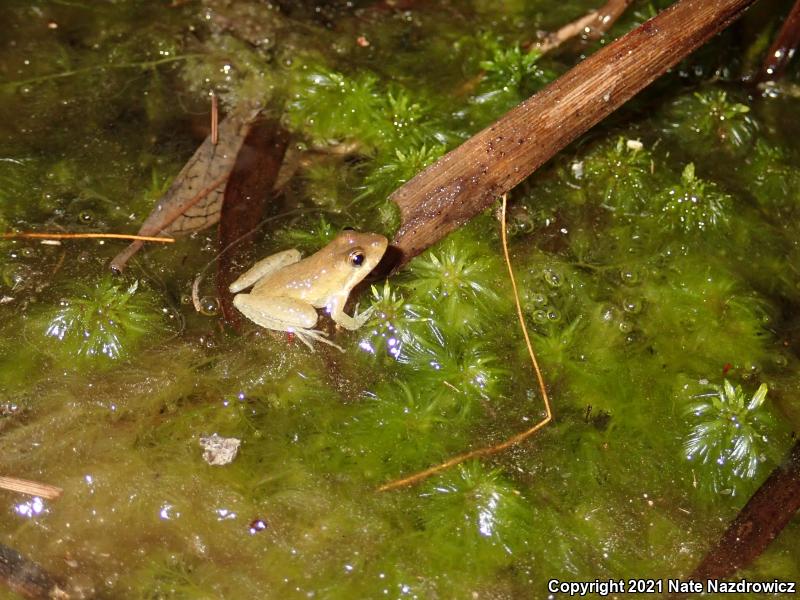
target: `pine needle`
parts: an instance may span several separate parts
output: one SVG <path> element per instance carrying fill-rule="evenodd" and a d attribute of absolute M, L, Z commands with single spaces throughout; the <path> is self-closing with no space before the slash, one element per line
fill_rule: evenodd
<path fill-rule="evenodd" d="M 0 239 L 101 239 L 120 239 L 164 243 L 172 243 L 176 239 L 168 237 L 162 237 L 142 236 L 130 234 L 98 233 L 53 233 L 31 232 L 9 232 L 0 234 Z"/>

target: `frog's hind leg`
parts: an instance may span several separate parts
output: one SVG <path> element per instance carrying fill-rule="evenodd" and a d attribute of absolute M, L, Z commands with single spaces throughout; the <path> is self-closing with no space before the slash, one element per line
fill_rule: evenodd
<path fill-rule="evenodd" d="M 263 298 L 255 297 L 251 294 L 237 294 L 233 301 L 235 307 L 250 320 L 265 328 L 280 331 L 285 331 L 295 334 L 300 341 L 314 351 L 310 340 L 316 340 L 332 346 L 344 352 L 342 348 L 326 338 L 325 333 L 313 328 L 319 318 L 317 312 L 310 304 L 291 298 L 276 297 L 272 298 Z"/>
<path fill-rule="evenodd" d="M 301 255 L 299 251 L 295 249 L 290 249 L 269 256 L 259 261 L 229 286 L 229 290 L 234 294 L 251 286 L 266 276 L 286 266 L 300 261 Z"/>

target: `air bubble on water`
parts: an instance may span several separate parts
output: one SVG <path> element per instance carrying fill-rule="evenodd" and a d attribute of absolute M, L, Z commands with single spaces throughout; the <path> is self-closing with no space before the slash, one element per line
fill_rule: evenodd
<path fill-rule="evenodd" d="M 217 297 L 211 297 L 207 296 L 200 299 L 200 311 L 202 315 L 209 316 L 214 316 L 218 314 L 219 310 L 219 303 Z"/>
<path fill-rule="evenodd" d="M 553 269 L 549 267 L 545 267 L 542 272 L 544 281 L 552 287 L 556 288 L 562 286 L 562 279 L 558 272 Z"/>
<path fill-rule="evenodd" d="M 641 300 L 635 299 L 625 299 L 622 303 L 623 310 L 628 313 L 633 314 L 638 314 L 642 309 L 642 304 Z"/>

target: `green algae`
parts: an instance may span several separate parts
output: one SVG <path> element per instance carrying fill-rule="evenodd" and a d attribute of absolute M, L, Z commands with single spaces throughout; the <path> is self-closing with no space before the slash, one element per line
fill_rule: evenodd
<path fill-rule="evenodd" d="M 516 323 L 494 214 L 486 212 L 412 262 L 404 272 L 366 288 L 354 301 L 375 306 L 375 317 L 359 332 L 330 331 L 346 355 L 320 347 L 315 354 L 286 336 L 246 327 L 243 336 L 224 331 L 186 302 L 195 275 L 216 253 L 213 231 L 140 256 L 125 283 L 105 278 L 106 263 L 117 246 L 67 241 L 60 247 L 7 242 L 0 255 L 0 472 L 61 485 L 66 493 L 34 515 L 21 497 L 4 495 L 3 540 L 79 586 L 110 597 L 542 597 L 548 578 L 685 576 L 787 449 L 800 425 L 797 347 L 797 209 L 800 169 L 798 141 L 775 126 L 795 115 L 797 99 L 752 96 L 735 81 L 740 43 L 728 32 L 552 161 L 510 194 L 511 251 L 526 319 L 552 397 L 556 420 L 526 444 L 488 460 L 467 463 L 409 489 L 379 495 L 376 486 L 464 451 L 500 442 L 542 418 L 543 406 Z M 12 3 L 0 9 L 13 40 L 0 63 L 0 224 L 19 229 L 134 230 L 205 133 L 208 92 L 214 90 L 228 109 L 241 99 L 257 99 L 284 120 L 302 160 L 256 242 L 261 255 L 292 246 L 313 253 L 346 225 L 392 233 L 399 219 L 387 196 L 400 184 L 573 64 L 569 50 L 552 59 L 523 51 L 531 30 L 556 27 L 592 8 L 584 3 L 461 2 L 394 13 L 358 13 L 370 3 L 315 11 L 309 2 L 281 9 L 260 3 L 162 5 L 119 1 L 94 5 L 58 2 Z M 791 523 L 747 576 L 797 579 L 798 530 Z M 198 439 L 214 432 L 243 440 L 239 458 L 223 469 L 203 463 Z M 620 33 L 655 11 L 655 3 L 638 2 L 613 30 Z M 109 331 L 122 342 L 124 357 L 92 351 Z M 45 333 L 66 319 L 78 326 L 61 341 Z M 482 23 L 475 35 L 464 35 L 470 22 Z M 761 46 L 764 28 L 749 22 Z"/>

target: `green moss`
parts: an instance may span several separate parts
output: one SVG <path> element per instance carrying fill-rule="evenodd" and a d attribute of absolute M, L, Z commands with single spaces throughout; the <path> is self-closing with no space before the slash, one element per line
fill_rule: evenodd
<path fill-rule="evenodd" d="M 647 307 L 639 321 L 645 333 L 662 356 L 662 360 L 673 369 L 700 374 L 707 368 L 718 373 L 727 363 L 745 373 L 767 360 L 771 336 L 769 328 L 773 318 L 772 307 L 756 294 L 743 289 L 733 275 L 701 260 L 680 262 L 669 273 L 669 277 L 655 277 L 644 283 L 642 291 Z"/>
<path fill-rule="evenodd" d="M 338 460 L 357 465 L 359 479 L 364 477 L 377 483 L 392 477 L 402 475 L 406 470 L 423 468 L 447 456 L 448 447 L 453 452 L 464 437 L 457 427 L 453 427 L 445 412 L 430 399 L 422 388 L 412 387 L 401 381 L 394 381 L 378 388 L 375 394 L 370 394 L 363 407 L 347 421 L 343 428 Z"/>
<path fill-rule="evenodd" d="M 451 236 L 412 262 L 409 267 L 410 277 L 404 284 L 412 301 L 420 305 L 433 307 L 437 325 L 457 333 L 480 332 L 495 324 L 499 312 L 510 307 L 497 290 L 505 290 L 504 268 L 497 251 L 467 234 L 456 234 Z"/>
<path fill-rule="evenodd" d="M 412 147 L 407 150 L 397 149 L 394 157 L 390 157 L 383 160 L 376 161 L 376 168 L 366 176 L 364 180 L 365 190 L 364 195 L 381 200 L 389 196 L 392 192 L 438 159 L 445 153 L 446 147 L 440 143 L 429 148 L 425 144 L 416 148 Z"/>
<path fill-rule="evenodd" d="M 436 140 L 439 131 L 429 109 L 421 99 L 413 98 L 408 91 L 396 85 L 385 85 L 373 73 L 363 72 L 351 77 L 345 74 L 320 66 L 307 63 L 301 63 L 292 70 L 294 91 L 287 106 L 286 119 L 291 128 L 306 134 L 316 143 L 325 145 L 334 142 L 353 141 L 361 145 L 363 153 L 372 154 L 378 149 L 390 155 L 395 151 Z"/>
<path fill-rule="evenodd" d="M 501 366 L 500 356 L 492 350 L 491 345 L 473 338 L 466 339 L 446 336 L 432 325 L 427 334 L 411 337 L 403 347 L 397 360 L 409 367 L 415 385 L 425 390 L 432 404 L 454 416 L 465 418 L 476 408 L 476 402 L 482 399 L 488 400 L 495 397 L 502 388 L 501 380 L 509 372 Z"/>
<path fill-rule="evenodd" d="M 658 179 L 655 175 L 655 160 L 651 152 L 643 147 L 640 141 L 618 137 L 615 142 L 605 144 L 590 153 L 584 160 L 582 168 L 591 193 L 605 206 L 612 210 L 624 213 L 638 213 L 647 208 L 650 200 L 657 188 Z"/>
<path fill-rule="evenodd" d="M 124 289 L 107 275 L 93 286 L 76 286 L 74 295 L 61 300 L 58 307 L 41 315 L 38 327 L 43 343 L 47 342 L 47 348 L 54 351 L 54 357 L 63 365 L 109 365 L 123 358 L 127 358 L 146 335 L 152 335 L 156 330 L 161 319 L 152 296 L 145 292 L 138 292 L 138 281 Z"/>
<path fill-rule="evenodd" d="M 535 526 L 530 509 L 518 490 L 501 476 L 500 472 L 486 470 L 480 463 L 470 462 L 451 470 L 427 485 L 420 495 L 420 506 L 424 530 L 433 560 L 454 566 L 459 565 L 482 570 L 512 562 L 515 554 L 526 549 L 531 532 Z"/>
<path fill-rule="evenodd" d="M 328 220 L 324 215 L 320 217 L 301 219 L 296 225 L 278 230 L 275 235 L 278 243 L 281 247 L 296 248 L 307 253 L 314 253 L 332 241 L 342 228 Z"/>
<path fill-rule="evenodd" d="M 682 146 L 689 148 L 711 145 L 731 154 L 742 155 L 752 144 L 758 127 L 748 105 L 735 101 L 728 92 L 720 90 L 706 90 L 678 98 L 671 107 L 669 113 L 670 126 Z"/>
<path fill-rule="evenodd" d="M 414 326 L 425 319 L 422 315 L 428 313 L 424 309 L 407 303 L 401 293 L 386 280 L 382 287 L 371 286 L 373 317 L 361 331 L 358 346 L 362 350 L 375 359 L 382 362 L 387 358 L 393 360 L 397 359 L 403 351 L 403 346 L 414 339 Z"/>
<path fill-rule="evenodd" d="M 735 386 L 726 379 L 722 385 L 710 385 L 710 391 L 694 396 L 691 403 L 686 406 L 687 420 L 691 428 L 684 442 L 684 449 L 686 460 L 697 463 L 701 484 L 717 494 L 735 495 L 762 470 L 762 464 L 771 456 L 780 455 L 774 450 L 778 441 L 775 419 L 763 405 L 767 396 L 768 388 L 763 382 L 752 396 L 746 395 L 740 386 Z"/>
<path fill-rule="evenodd" d="M 80 563 L 80 575 L 101 597 L 179 597 L 536 597 L 552 575 L 588 580 L 691 572 L 707 546 L 778 459 L 800 414 L 796 374 L 798 261 L 796 103 L 788 86 L 777 96 L 756 97 L 730 76 L 739 66 L 736 38 L 757 35 L 761 47 L 779 18 L 750 12 L 734 35 L 721 35 L 542 168 L 510 194 L 511 251 L 526 318 L 552 400 L 556 419 L 526 443 L 396 492 L 377 494 L 374 487 L 469 450 L 506 439 L 543 415 L 541 398 L 514 315 L 495 214 L 485 213 L 386 281 L 353 293 L 352 303 L 373 301 L 376 318 L 346 337 L 348 353 L 321 347 L 314 353 L 282 336 L 250 327 L 238 336 L 182 304 L 185 328 L 160 345 L 161 304 L 183 295 L 216 246 L 213 229 L 187 239 L 168 251 L 145 251 L 131 266 L 143 281 L 159 281 L 159 297 L 97 276 L 115 247 L 76 240 L 55 247 L 16 243 L 4 247 L 0 312 L 0 472 L 62 485 L 65 498 L 36 515 L 22 516 L 12 495 L 0 515 L 6 542 L 51 567 L 69 556 Z M 637 3 L 601 42 L 571 43 L 543 58 L 524 51 L 537 29 L 553 30 L 587 11 L 575 3 L 417 3 L 408 10 L 384 10 L 373 2 L 217 2 L 207 11 L 195 3 L 77 2 L 0 3 L 8 43 L 0 64 L 0 220 L 17 229 L 133 231 L 208 130 L 209 90 L 221 96 L 223 113 L 241 100 L 259 99 L 291 129 L 296 174 L 272 201 L 263 241 L 273 251 L 298 246 L 306 255 L 325 245 L 344 226 L 391 233 L 399 222 L 397 207 L 386 199 L 397 186 L 548 81 L 631 25 L 669 5 L 669 0 Z M 790 524 L 747 575 L 796 579 L 797 531 Z M 214 432 L 242 439 L 239 457 L 225 468 L 204 464 L 196 437 Z M 741 408 L 725 394 L 695 382 L 742 381 Z M 121 339 L 125 361 L 102 355 L 101 330 Z M 60 341 L 44 332 L 70 315 L 77 335 Z M 761 381 L 771 388 L 761 408 L 747 409 Z M 750 426 L 747 442 L 729 446 L 746 428 L 732 428 L 734 417 Z M 258 517 L 268 527 L 252 535 L 248 525 Z M 687 461 L 686 440 L 697 448 Z"/>
<path fill-rule="evenodd" d="M 759 138 L 755 145 L 753 153 L 748 156 L 741 174 L 745 180 L 748 188 L 761 207 L 772 214 L 791 217 L 796 213 L 800 196 L 800 170 L 797 166 L 797 159 L 793 160 L 778 146 Z"/>
<path fill-rule="evenodd" d="M 683 170 L 680 184 L 669 187 L 660 193 L 656 202 L 659 220 L 666 228 L 683 231 L 687 234 L 709 232 L 725 226 L 733 209 L 733 202 L 731 196 L 719 190 L 718 186 L 713 182 L 696 177 L 694 163 L 689 163 Z"/>
<path fill-rule="evenodd" d="M 480 38 L 480 46 L 483 58 L 477 62 L 481 72 L 477 89 L 470 99 L 472 106 L 469 114 L 477 124 L 483 125 L 499 116 L 555 79 L 555 73 L 539 64 L 541 54 L 534 50 L 524 50 L 518 45 L 490 35 L 486 35 Z"/>

